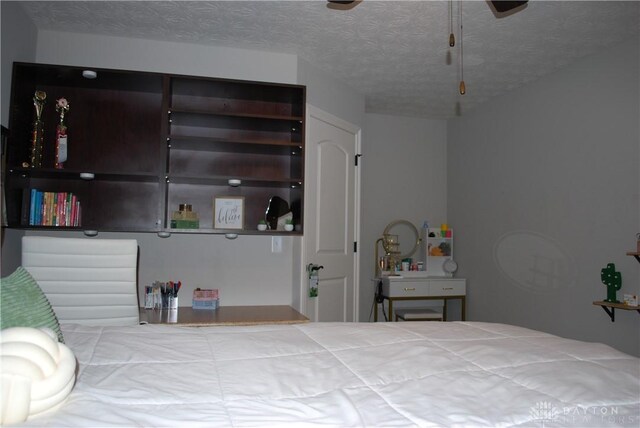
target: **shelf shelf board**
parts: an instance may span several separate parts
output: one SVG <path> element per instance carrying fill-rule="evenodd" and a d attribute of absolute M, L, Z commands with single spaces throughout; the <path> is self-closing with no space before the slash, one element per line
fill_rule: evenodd
<path fill-rule="evenodd" d="M 212 176 L 208 177 L 194 176 L 182 176 L 169 176 L 169 183 L 180 184 L 194 184 L 207 185 L 228 186 L 228 180 L 232 178 L 241 180 L 242 182 L 241 187 L 274 187 L 285 188 L 295 186 L 295 188 L 301 187 L 303 183 L 302 179 L 261 179 L 250 177 Z"/>
<path fill-rule="evenodd" d="M 203 151 L 226 152 L 244 153 L 273 154 L 291 155 L 293 151 L 301 153 L 302 149 L 302 143 L 271 139 L 235 139 L 213 138 L 193 136 L 175 135 L 169 135 L 169 141 L 172 150 L 186 150 Z"/>
<path fill-rule="evenodd" d="M 616 321 L 615 320 L 615 309 L 628 310 L 636 310 L 640 314 L 640 306 L 635 306 L 627 305 L 623 303 L 616 303 L 604 301 L 594 301 L 593 304 L 594 305 L 602 307 L 604 311 L 608 314 L 612 322 Z"/>
<path fill-rule="evenodd" d="M 121 227 L 106 227 L 102 226 L 98 227 L 86 226 L 50 226 L 28 225 L 10 225 L 9 227 L 13 229 L 28 230 L 55 231 L 71 231 L 82 232 L 86 230 L 97 230 L 98 234 L 104 232 L 120 232 L 125 233 L 152 232 L 154 233 L 158 231 L 157 227 L 155 226 L 147 228 L 142 228 L 138 226 L 132 227 L 123 226 Z"/>
<path fill-rule="evenodd" d="M 302 122 L 304 118 L 300 116 L 289 116 L 268 114 L 246 113 L 223 111 L 216 111 L 200 109 L 171 108 L 170 113 L 192 114 L 216 116 L 232 117 L 237 118 L 243 118 L 260 119 L 271 120 L 294 121 L 300 123 Z"/>
<path fill-rule="evenodd" d="M 301 236 L 303 235 L 302 231 L 293 231 L 289 232 L 276 230 L 276 231 L 271 230 L 261 231 L 250 229 L 244 229 L 240 230 L 232 229 L 216 229 L 210 228 L 188 229 L 180 229 L 170 228 L 163 231 L 181 234 L 219 234 L 223 235 L 227 234 L 248 235 L 277 236 Z"/>
<path fill-rule="evenodd" d="M 101 172 L 82 170 L 58 169 L 52 168 L 28 168 L 21 167 L 17 168 L 10 168 L 9 173 L 20 175 L 31 178 L 47 179 L 75 180 L 79 179 L 80 174 L 89 172 L 94 174 L 94 178 L 86 181 L 96 181 L 100 180 L 111 181 L 150 182 L 159 182 L 159 176 L 154 174 L 142 173 L 132 173 L 128 172 L 124 173 L 105 172 Z"/>
<path fill-rule="evenodd" d="M 604 301 L 594 301 L 593 304 L 599 306 L 605 306 L 613 308 L 621 309 L 626 310 L 640 310 L 640 306 L 635 306 L 627 305 L 623 303 L 615 303 Z"/>
<path fill-rule="evenodd" d="M 10 227 L 15 229 L 30 230 L 42 230 L 53 231 L 57 230 L 70 231 L 82 231 L 90 228 L 85 227 L 71 226 L 54 226 L 32 225 L 10 225 Z"/>

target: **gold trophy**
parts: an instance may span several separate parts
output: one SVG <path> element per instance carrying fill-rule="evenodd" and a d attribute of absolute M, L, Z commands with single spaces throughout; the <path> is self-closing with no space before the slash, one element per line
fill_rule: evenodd
<path fill-rule="evenodd" d="M 42 91 L 36 91 L 33 99 L 35 111 L 35 117 L 33 125 L 32 138 L 31 155 L 30 159 L 31 163 L 31 168 L 41 168 L 43 159 L 44 135 L 42 116 L 43 109 L 46 99 L 46 92 Z"/>
<path fill-rule="evenodd" d="M 65 123 L 65 115 L 69 110 L 70 106 L 65 98 L 61 98 L 56 101 L 56 110 L 60 116 L 60 120 L 57 126 L 56 131 L 55 163 L 55 168 L 60 169 L 64 168 L 63 164 L 67 159 L 67 127 Z"/>

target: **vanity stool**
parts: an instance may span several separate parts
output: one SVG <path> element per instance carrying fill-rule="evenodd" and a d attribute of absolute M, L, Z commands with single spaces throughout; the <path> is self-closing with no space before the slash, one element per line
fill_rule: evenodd
<path fill-rule="evenodd" d="M 434 309 L 428 308 L 408 308 L 406 309 L 399 309 L 395 311 L 395 321 L 397 322 L 399 319 L 405 321 L 444 321 L 442 312 Z"/>

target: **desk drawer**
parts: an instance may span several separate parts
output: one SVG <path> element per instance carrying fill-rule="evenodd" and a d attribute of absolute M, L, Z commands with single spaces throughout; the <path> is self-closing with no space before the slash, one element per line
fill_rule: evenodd
<path fill-rule="evenodd" d="M 402 297 L 425 296 L 429 294 L 429 286 L 428 282 L 423 280 L 424 281 L 401 281 L 383 282 L 383 295 L 390 297 Z"/>
<path fill-rule="evenodd" d="M 452 280 L 429 280 L 429 294 L 433 296 L 466 295 L 466 283 L 464 279 L 459 280 L 456 279 Z"/>

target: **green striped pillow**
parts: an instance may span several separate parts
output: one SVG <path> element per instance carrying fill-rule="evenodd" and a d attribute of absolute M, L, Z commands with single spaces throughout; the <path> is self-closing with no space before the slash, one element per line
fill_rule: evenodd
<path fill-rule="evenodd" d="M 7 277 L 0 279 L 0 329 L 12 327 L 32 327 L 36 328 L 47 327 L 56 333 L 60 342 L 64 343 L 63 337 L 58 320 L 47 298 L 33 277 L 21 266 L 16 271 Z"/>

